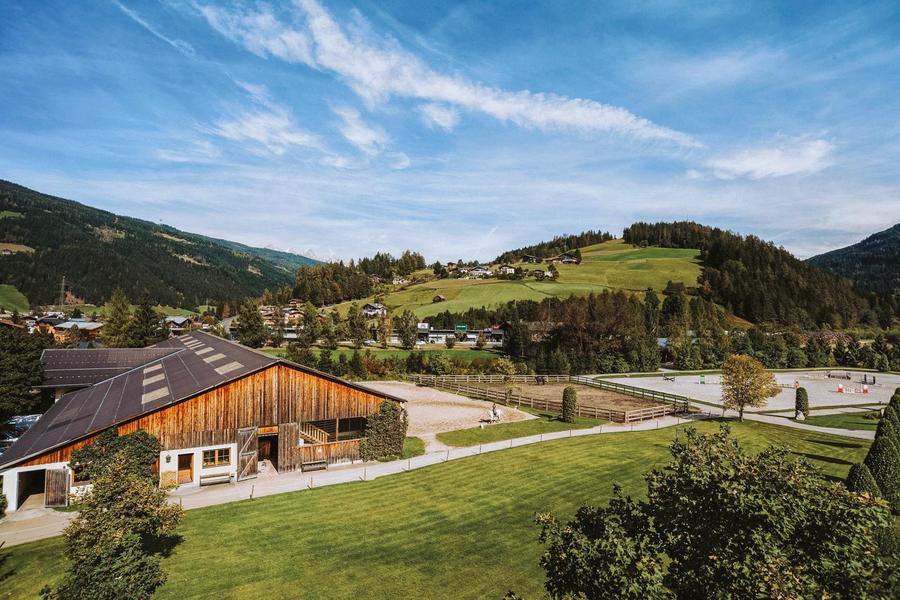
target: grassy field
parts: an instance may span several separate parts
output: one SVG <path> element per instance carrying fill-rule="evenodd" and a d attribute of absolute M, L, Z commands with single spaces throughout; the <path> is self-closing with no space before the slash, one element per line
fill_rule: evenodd
<path fill-rule="evenodd" d="M 0 284 L 0 308 L 11 310 L 15 309 L 21 312 L 27 311 L 29 307 L 28 299 L 14 286 L 6 284 Z"/>
<path fill-rule="evenodd" d="M 413 351 L 427 354 L 434 352 L 444 353 L 453 358 L 458 358 L 468 362 L 478 359 L 492 359 L 504 356 L 502 352 L 487 349 L 479 350 L 472 348 L 458 348 L 448 349 L 442 346 L 427 346 L 427 348 Z M 395 348 L 364 347 L 358 351 L 362 353 L 370 352 L 373 358 L 383 359 L 393 357 L 398 357 L 405 360 L 412 351 Z M 332 359 L 337 360 L 339 355 L 346 355 L 348 360 L 356 350 L 348 347 L 342 347 L 332 352 Z M 262 351 L 275 356 L 284 357 L 286 353 L 286 347 L 274 348 L 262 348 Z M 312 348 L 313 352 L 318 356 L 319 348 Z"/>
<path fill-rule="evenodd" d="M 618 240 L 582 248 L 583 262 L 579 265 L 557 265 L 560 274 L 556 281 L 537 281 L 532 278 L 515 281 L 491 279 L 479 280 L 457 279 L 433 280 L 399 289 L 386 295 L 383 302 L 395 312 L 410 309 L 420 318 L 434 315 L 442 311 L 461 312 L 471 307 L 492 307 L 513 300 L 541 300 L 548 297 L 566 297 L 611 289 L 621 289 L 632 292 L 642 292 L 648 288 L 661 291 L 669 280 L 695 286 L 700 273 L 699 250 L 651 247 L 637 248 Z M 334 307 L 342 314 L 346 313 L 350 303 L 345 303 Z M 515 264 L 530 269 L 538 268 L 547 269 L 547 264 L 535 265 Z M 433 303 L 433 298 L 439 294 L 447 298 L 445 302 Z M 372 299 L 358 301 L 363 303 Z"/>
<path fill-rule="evenodd" d="M 77 308 L 84 314 L 89 315 L 96 313 L 101 317 L 106 317 L 106 305 L 99 306 L 92 304 L 75 304 L 73 305 L 46 305 L 41 308 L 47 311 L 63 311 L 68 313 Z M 191 310 L 162 305 L 157 305 L 155 308 L 165 316 L 192 316 L 198 314 Z M 131 304 L 131 310 L 133 311 L 137 305 Z"/>
<path fill-rule="evenodd" d="M 425 454 L 425 442 L 421 438 L 415 437 L 405 437 L 402 453 L 400 457 L 402 459 L 406 459 Z"/>
<path fill-rule="evenodd" d="M 0 251 L 8 250 L 13 253 L 34 253 L 34 248 L 26 245 L 14 243 L 10 243 L 0 242 Z"/>
<path fill-rule="evenodd" d="M 5 219 L 19 219 L 24 217 L 23 213 L 17 212 L 16 211 L 2 210 L 0 213 L 0 220 Z"/>
<path fill-rule="evenodd" d="M 562 421 L 558 413 L 539 411 L 534 411 L 524 408 L 522 410 L 538 415 L 537 419 L 507 423 L 487 425 L 483 428 L 477 427 L 440 433 L 436 436 L 439 441 L 449 446 L 456 447 L 470 446 L 546 433 L 576 429 L 591 428 L 605 423 L 607 421 L 587 418 L 576 418 L 575 423 L 567 423 Z"/>
<path fill-rule="evenodd" d="M 803 421 L 803 423 L 817 426 L 856 430 L 873 430 L 877 429 L 878 421 L 878 412 L 866 411 L 865 412 L 837 414 L 816 416 L 811 416 Z M 876 418 L 865 418 L 871 414 L 876 415 Z"/>
<path fill-rule="evenodd" d="M 644 472 L 669 460 L 667 448 L 677 429 L 574 438 L 516 448 L 455 461 L 372 481 L 340 485 L 189 511 L 180 529 L 184 541 L 162 562 L 169 579 L 156 598 L 350 598 L 501 598 L 509 588 L 528 598 L 543 598 L 543 573 L 537 562 L 542 550 L 533 520 L 535 512 L 550 511 L 568 519 L 580 504 L 606 502 L 614 482 L 619 482 L 629 494 L 644 495 Z M 732 431 L 753 451 L 770 444 L 788 445 L 796 455 L 806 457 L 829 477 L 844 478 L 851 464 L 864 458 L 868 442 L 750 422 L 732 424 Z M 63 570 L 60 538 L 11 548 L 0 570 L 0 598 L 35 598 L 42 585 L 53 582 Z M 713 431 L 717 423 L 699 423 L 700 430 Z"/>

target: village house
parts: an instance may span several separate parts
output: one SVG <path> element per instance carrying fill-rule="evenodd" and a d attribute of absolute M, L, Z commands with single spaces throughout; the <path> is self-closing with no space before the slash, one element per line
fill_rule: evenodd
<path fill-rule="evenodd" d="M 366 303 L 362 308 L 362 312 L 365 317 L 370 318 L 376 318 L 384 316 L 388 313 L 388 308 L 384 305 L 380 303 Z"/>
<path fill-rule="evenodd" d="M 502 275 L 513 275 L 517 272 L 514 267 L 508 264 L 504 264 L 499 267 L 498 271 Z"/>
<path fill-rule="evenodd" d="M 479 265 L 479 266 L 473 268 L 468 271 L 468 279 L 479 279 L 487 277 L 491 277 L 493 273 L 488 267 Z"/>
<path fill-rule="evenodd" d="M 170 336 L 177 336 L 187 332 L 191 329 L 193 322 L 190 317 L 182 316 L 166 316 L 164 319 L 164 324 L 169 332 Z"/>
<path fill-rule="evenodd" d="M 533 264 L 537 264 L 543 261 L 541 258 L 533 255 L 526 254 L 522 256 L 521 261 L 522 263 Z"/>
<path fill-rule="evenodd" d="M 385 400 L 398 402 L 402 400 L 276 357 L 268 355 L 209 334 L 197 332 L 164 341 L 146 349 L 123 349 L 120 354 L 102 354 L 86 350 L 60 350 L 44 357 L 49 371 L 47 386 L 85 386 L 65 394 L 0 457 L 0 471 L 10 512 L 25 506 L 65 506 L 70 496 L 89 484 L 69 462 L 73 451 L 92 442 L 102 432 L 113 427 L 121 436 L 142 429 L 158 438 L 163 447 L 156 465 L 162 488 L 247 480 L 256 476 L 262 461 L 279 473 L 359 459 L 359 443 L 365 436 L 366 419 Z"/>
<path fill-rule="evenodd" d="M 53 327 L 52 332 L 54 338 L 56 342 L 63 342 L 71 330 L 77 329 L 83 342 L 94 342 L 99 338 L 100 330 L 104 324 L 101 322 L 83 320 L 70 320 L 59 323 Z"/>

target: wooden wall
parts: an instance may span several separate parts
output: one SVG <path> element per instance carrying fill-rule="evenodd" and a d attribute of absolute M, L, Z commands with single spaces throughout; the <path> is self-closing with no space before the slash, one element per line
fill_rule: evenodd
<path fill-rule="evenodd" d="M 375 412 L 384 398 L 374 393 L 364 391 L 309 373 L 288 365 L 277 364 L 187 400 L 140 417 L 119 426 L 120 436 L 142 428 L 159 438 L 164 449 L 173 449 L 235 443 L 237 429 L 254 426 L 264 427 L 305 421 L 365 416 Z M 91 438 L 32 459 L 19 466 L 68 461 L 72 451 L 90 442 Z M 294 435 L 292 439 L 295 446 L 300 435 Z M 281 439 L 279 435 L 279 456 L 281 457 Z"/>

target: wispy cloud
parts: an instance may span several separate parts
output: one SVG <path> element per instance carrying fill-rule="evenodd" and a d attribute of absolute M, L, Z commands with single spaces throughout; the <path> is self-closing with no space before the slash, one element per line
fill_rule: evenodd
<path fill-rule="evenodd" d="M 292 63 L 298 63 L 337 74 L 369 105 L 399 97 L 449 105 L 459 109 L 485 114 L 501 121 L 543 131 L 568 131 L 586 135 L 615 134 L 638 140 L 668 143 L 685 147 L 695 147 L 700 144 L 687 134 L 656 124 L 625 109 L 591 100 L 523 90 L 509 91 L 470 81 L 461 75 L 445 75 L 432 69 L 416 56 L 405 50 L 395 40 L 375 39 L 354 28 L 349 34 L 316 0 L 297 0 L 296 4 L 306 18 L 306 30 L 298 30 L 279 21 L 266 8 L 255 11 L 236 11 L 210 6 L 202 7 L 201 12 L 216 30 L 260 56 L 270 55 Z M 449 123 L 445 112 L 442 122 Z"/>
<path fill-rule="evenodd" d="M 432 103 L 419 106 L 419 110 L 427 126 L 436 126 L 446 131 L 450 131 L 454 129 L 458 123 L 459 119 L 459 114 L 457 110 L 449 106 Z"/>
<path fill-rule="evenodd" d="M 133 10 L 114 0 L 114 4 L 127 16 L 157 38 L 163 41 L 182 53 L 188 56 L 195 56 L 195 51 L 192 45 L 182 40 L 168 37 L 162 33 Z"/>
<path fill-rule="evenodd" d="M 333 112 L 342 120 L 339 129 L 344 138 L 368 155 L 373 156 L 380 153 L 389 140 L 388 135 L 379 127 L 368 125 L 362 118 L 360 114 L 356 109 L 346 106 L 332 107 Z"/>
<path fill-rule="evenodd" d="M 243 82 L 236 82 L 249 93 L 257 108 L 241 110 L 234 118 L 218 120 L 211 127 L 202 127 L 201 131 L 218 137 L 237 142 L 250 142 L 256 150 L 263 149 L 267 152 L 276 155 L 284 155 L 293 145 L 323 150 L 323 144 L 317 135 L 298 126 L 289 109 L 274 102 L 269 96 L 265 87 Z"/>
<path fill-rule="evenodd" d="M 718 157 L 706 161 L 704 170 L 688 170 L 688 177 L 699 178 L 706 176 L 728 180 L 743 178 L 752 179 L 760 179 L 793 175 L 808 175 L 822 171 L 833 164 L 832 156 L 835 146 L 829 141 L 822 139 L 779 138 L 766 146 L 743 149 Z"/>

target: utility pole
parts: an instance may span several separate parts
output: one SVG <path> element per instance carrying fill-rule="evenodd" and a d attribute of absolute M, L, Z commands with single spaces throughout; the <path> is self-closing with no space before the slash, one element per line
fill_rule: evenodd
<path fill-rule="evenodd" d="M 61 308 L 64 305 L 65 301 L 65 277 L 63 274 L 62 278 L 60 290 L 59 304 Z"/>

